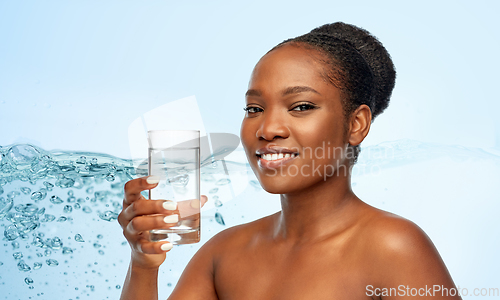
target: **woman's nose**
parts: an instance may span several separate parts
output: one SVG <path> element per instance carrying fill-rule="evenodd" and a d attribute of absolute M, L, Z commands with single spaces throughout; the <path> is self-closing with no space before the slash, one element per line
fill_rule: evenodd
<path fill-rule="evenodd" d="M 271 141 L 277 138 L 284 138 L 282 139 L 288 138 L 290 134 L 289 129 L 286 124 L 284 116 L 280 115 L 280 112 L 276 111 L 272 112 L 274 111 L 270 110 L 265 111 L 259 128 L 256 133 L 257 138 L 266 140 Z"/>

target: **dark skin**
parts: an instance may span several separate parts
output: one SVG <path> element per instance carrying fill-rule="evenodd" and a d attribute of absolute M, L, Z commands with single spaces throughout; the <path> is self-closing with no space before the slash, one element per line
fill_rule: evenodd
<path fill-rule="evenodd" d="M 251 165 L 264 190 L 281 195 L 282 211 L 250 223 L 232 227 L 218 234 L 204 245 L 190 261 L 169 299 L 288 299 L 403 299 L 394 292 L 392 296 L 367 295 L 367 292 L 385 288 L 397 288 L 402 285 L 417 289 L 438 285 L 451 289 L 455 286 L 441 258 L 432 243 L 422 230 L 410 221 L 368 205 L 355 196 L 350 186 L 349 159 L 345 151 L 349 145 L 359 145 L 370 131 L 371 111 L 366 105 L 361 105 L 346 119 L 342 110 L 340 90 L 324 79 L 324 67 L 318 59 L 322 54 L 316 51 L 287 44 L 265 55 L 256 66 L 252 75 L 246 99 L 248 111 L 241 126 L 241 139 Z M 172 212 L 141 198 L 139 192 L 156 186 L 147 184 L 144 177 L 127 183 L 124 210 L 118 219 L 132 248 L 131 264 L 121 299 L 157 299 L 157 270 L 165 258 L 165 251 L 161 250 L 161 243 L 151 243 L 140 237 L 148 230 L 164 226 L 154 214 L 168 215 Z M 267 168 L 258 162 L 257 149 L 276 146 L 295 150 L 299 155 L 288 163 L 276 168 Z M 457 296 L 442 297 L 440 293 L 435 296 L 415 296 L 411 299 L 461 299 Z M 139 201 L 145 209 L 133 211 L 128 208 Z M 331 157 L 320 156 L 314 149 L 330 151 Z M 136 225 L 131 230 L 130 219 Z"/>

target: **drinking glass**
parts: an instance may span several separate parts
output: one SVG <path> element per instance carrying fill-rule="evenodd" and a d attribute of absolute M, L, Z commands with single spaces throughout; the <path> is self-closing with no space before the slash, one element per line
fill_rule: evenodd
<path fill-rule="evenodd" d="M 149 149 L 148 158 L 148 173 L 159 177 L 159 182 L 157 186 L 149 191 L 149 200 L 169 200 L 177 202 L 177 208 L 179 215 L 179 222 L 169 229 L 155 229 L 150 231 L 150 240 L 155 241 L 167 240 L 173 244 L 188 244 L 200 242 L 200 214 L 201 210 L 200 199 L 200 132 L 196 130 L 150 130 L 148 134 Z"/>

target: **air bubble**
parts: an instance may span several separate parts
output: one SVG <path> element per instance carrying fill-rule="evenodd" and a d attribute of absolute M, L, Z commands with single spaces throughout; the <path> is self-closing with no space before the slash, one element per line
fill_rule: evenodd
<path fill-rule="evenodd" d="M 222 225 L 225 225 L 224 219 L 223 219 L 222 215 L 218 212 L 215 213 L 215 218 L 216 222 Z"/>
<path fill-rule="evenodd" d="M 62 199 L 55 195 L 54 195 L 50 198 L 50 202 L 52 202 L 54 204 L 60 204 L 64 202 Z"/>
<path fill-rule="evenodd" d="M 21 192 L 22 192 L 27 195 L 31 193 L 31 189 L 27 187 L 22 187 L 20 188 Z"/>
<path fill-rule="evenodd" d="M 81 234 L 76 234 L 74 238 L 76 240 L 74 241 L 80 242 L 84 242 L 84 240 Z"/>
<path fill-rule="evenodd" d="M 50 259 L 46 260 L 47 265 L 53 267 L 58 266 L 59 264 L 57 260 L 53 259 Z"/>
<path fill-rule="evenodd" d="M 230 179 L 224 178 L 219 180 L 215 183 L 215 184 L 220 186 L 229 184 L 231 182 Z"/>

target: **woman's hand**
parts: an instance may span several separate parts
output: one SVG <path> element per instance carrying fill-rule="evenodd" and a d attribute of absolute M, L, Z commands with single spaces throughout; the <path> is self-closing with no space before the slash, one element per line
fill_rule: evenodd
<path fill-rule="evenodd" d="M 149 176 L 132 180 L 126 183 L 124 188 L 125 194 L 122 212 L 118 215 L 118 220 L 123 230 L 124 235 L 131 247 L 132 251 L 132 265 L 146 269 L 159 267 L 165 259 L 167 252 L 172 249 L 172 244 L 166 241 L 156 242 L 149 241 L 149 231 L 153 229 L 167 229 L 176 225 L 180 218 L 188 217 L 191 213 L 193 202 L 198 201 L 197 199 L 179 202 L 179 203 L 167 200 L 149 200 L 141 195 L 141 191 L 148 190 L 156 187 L 158 183 L 158 179 L 154 176 Z M 202 196 L 201 206 L 207 201 L 207 196 Z"/>

